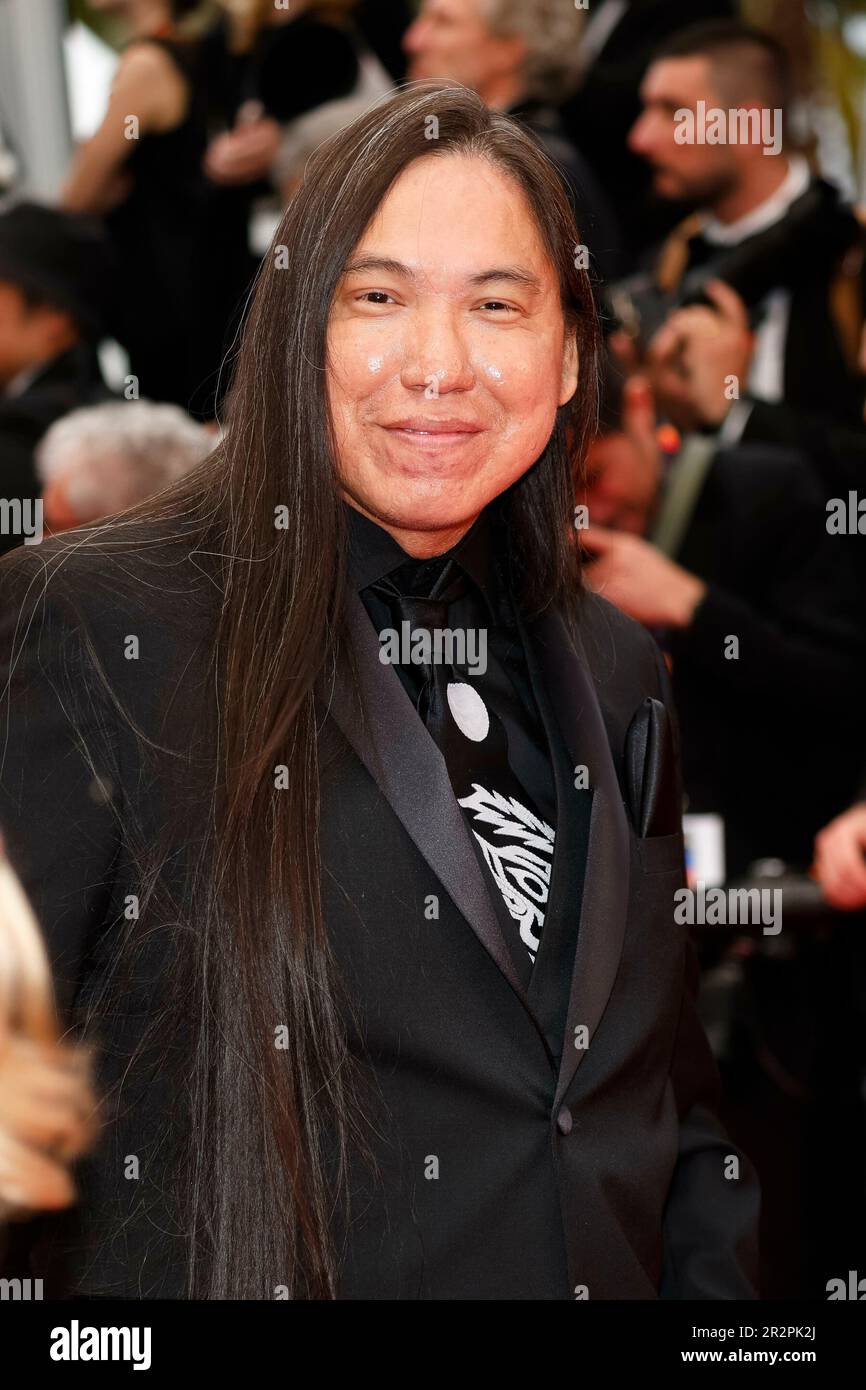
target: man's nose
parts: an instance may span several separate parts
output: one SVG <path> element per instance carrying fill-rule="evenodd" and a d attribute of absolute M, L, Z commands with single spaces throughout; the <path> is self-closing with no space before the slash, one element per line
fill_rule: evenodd
<path fill-rule="evenodd" d="M 423 17 L 419 17 L 411 23 L 402 38 L 402 49 L 408 55 L 413 55 L 418 53 L 423 44 L 424 39 L 425 21 Z"/>
<path fill-rule="evenodd" d="M 406 340 L 405 358 L 401 373 L 402 384 L 408 389 L 425 388 L 425 393 L 430 399 L 449 391 L 470 389 L 476 377 L 471 366 L 468 347 L 458 313 L 451 305 L 437 305 L 416 310 L 411 328 Z"/>
<path fill-rule="evenodd" d="M 627 145 L 634 154 L 645 155 L 650 147 L 651 143 L 651 125 L 648 113 L 643 112 L 637 119 L 629 131 L 627 138 Z"/>

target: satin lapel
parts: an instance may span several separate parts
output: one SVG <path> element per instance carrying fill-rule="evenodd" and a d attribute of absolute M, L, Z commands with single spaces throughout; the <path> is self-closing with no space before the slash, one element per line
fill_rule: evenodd
<path fill-rule="evenodd" d="M 526 1005 L 526 995 L 506 944 L 470 838 L 470 833 L 453 791 L 443 757 L 417 715 L 393 666 L 380 663 L 377 636 L 360 598 L 352 592 L 348 597 L 350 629 L 355 643 L 361 706 L 354 697 L 345 663 L 340 664 L 333 689 L 322 697 L 330 714 L 379 787 L 420 852 L 488 952 Z M 361 718 L 361 708 L 367 713 L 366 721 Z"/>
<path fill-rule="evenodd" d="M 583 1024 L 590 1045 L 612 990 L 621 955 L 628 907 L 630 854 L 628 825 L 602 714 L 582 644 L 571 640 L 561 614 L 549 612 L 530 627 L 548 693 L 575 768 L 585 764 L 593 794 L 585 881 L 562 1056 L 554 1104 L 559 1106 L 587 1049 L 574 1047 L 575 1029 Z"/>
<path fill-rule="evenodd" d="M 532 632 L 519 613 L 514 613 L 523 643 L 526 663 L 539 715 L 546 734 L 554 784 L 556 834 L 548 897 L 538 953 L 532 969 L 527 996 L 545 1031 L 558 1060 L 562 1049 L 562 993 L 568 990 L 574 962 L 574 948 L 569 939 L 576 925 L 569 917 L 569 900 L 574 871 L 572 860 L 574 826 L 573 777 L 570 750 L 563 750 L 563 737 L 550 698 L 546 677 L 540 665 Z"/>

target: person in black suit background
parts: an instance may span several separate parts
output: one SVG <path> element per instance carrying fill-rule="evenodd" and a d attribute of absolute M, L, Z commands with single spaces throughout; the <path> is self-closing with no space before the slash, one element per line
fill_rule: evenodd
<path fill-rule="evenodd" d="M 864 299 L 864 232 L 856 213 L 834 186 L 813 174 L 804 156 L 793 148 L 789 130 L 792 83 L 790 64 L 782 47 L 762 31 L 732 21 L 695 26 L 672 38 L 656 54 L 641 87 L 643 110 L 629 135 L 629 144 L 652 166 L 655 190 L 661 198 L 689 198 L 699 209 L 679 225 L 654 256 L 651 269 L 626 281 L 612 298 L 625 320 L 637 318 L 638 351 L 652 375 L 659 407 L 684 429 L 696 427 L 677 418 L 681 380 L 681 316 L 708 304 L 707 281 L 722 280 L 745 300 L 754 339 L 747 377 L 739 382 L 739 398 L 725 421 L 725 440 L 735 442 L 743 407 L 753 402 L 814 412 L 839 425 L 860 426 L 866 382 L 858 362 Z M 724 139 L 715 141 L 701 123 L 701 101 L 709 120 L 716 111 L 724 114 Z M 696 125 L 691 133 L 680 113 L 691 114 Z M 737 112 L 748 113 L 745 135 Z"/>
<path fill-rule="evenodd" d="M 105 240 L 93 223 L 34 203 L 22 202 L 0 214 L 0 491 L 7 501 L 35 502 L 41 491 L 34 460 L 34 450 L 51 423 L 77 407 L 107 399 L 111 395 L 101 375 L 95 348 L 106 331 L 111 295 L 111 265 Z M 0 553 L 22 544 L 22 535 L 0 531 Z"/>
<path fill-rule="evenodd" d="M 696 957 L 673 906 L 683 873 L 676 725 L 660 652 L 645 632 L 580 587 L 567 437 L 585 439 L 593 416 L 596 324 L 588 275 L 573 264 L 574 220 L 556 171 L 527 132 L 468 92 L 421 83 L 369 111 L 314 157 L 274 239 L 291 257 L 266 257 L 244 334 L 222 442 L 210 460 L 172 491 L 100 528 L 17 552 L 0 566 L 5 744 L 0 813 L 10 852 L 47 933 L 61 1007 L 84 1035 L 98 1039 L 107 1131 L 80 1171 L 81 1207 L 35 1231 L 29 1259 L 54 1289 L 99 1297 L 753 1299 L 758 1183 L 718 1120 L 719 1079 L 695 1009 Z"/>
<path fill-rule="evenodd" d="M 676 373 L 666 372 L 665 397 L 668 418 L 681 429 L 713 434 L 728 443 L 775 445 L 806 454 L 829 499 L 862 486 L 866 473 L 866 332 L 862 331 L 858 362 L 860 381 L 860 418 L 841 424 L 821 412 L 820 403 L 804 410 L 796 398 L 771 402 L 754 398 L 738 388 L 748 380 L 757 345 L 744 300 L 724 281 L 711 279 L 705 284 L 706 302 L 673 311 L 658 336 L 657 356 L 661 361 L 676 352 Z"/>
<path fill-rule="evenodd" d="M 581 40 L 581 79 L 578 88 L 563 105 L 562 118 L 567 135 L 585 154 L 611 201 L 628 240 L 629 264 L 661 239 L 689 208 L 687 202 L 668 203 L 652 197 L 650 172 L 642 159 L 629 148 L 627 137 L 640 112 L 640 86 L 655 50 L 674 34 L 695 22 L 734 18 L 738 8 L 734 0 L 691 0 L 687 7 L 678 0 L 603 0 L 588 7 L 588 22 Z"/>
<path fill-rule="evenodd" d="M 856 748 L 866 685 L 866 619 L 862 603 L 862 537 L 828 532 L 825 490 L 806 455 L 766 443 L 726 446 L 712 435 L 686 436 L 664 475 L 653 430 L 629 425 L 636 412 L 611 366 L 601 433 L 588 453 L 588 485 L 579 497 L 589 508 L 589 527 L 580 535 L 596 561 L 589 570 L 590 582 L 607 598 L 656 632 L 672 659 L 672 684 L 682 732 L 684 782 L 690 812 L 713 812 L 724 817 L 727 873 L 740 876 L 759 858 L 778 857 L 803 870 L 810 865 L 815 832 L 856 793 L 858 768 L 846 750 Z M 629 497 L 641 501 L 642 524 L 631 524 Z"/>
<path fill-rule="evenodd" d="M 809 869 L 815 832 L 856 793 L 866 679 L 866 619 L 862 599 L 862 535 L 828 534 L 824 480 L 802 453 L 765 444 L 722 445 L 713 435 L 689 435 L 664 470 L 648 384 L 631 378 L 621 392 L 611 370 L 601 437 L 591 444 L 587 458 L 589 526 L 582 534 L 598 560 L 589 567 L 588 583 L 654 630 L 672 659 L 672 685 L 681 728 L 684 783 L 689 813 L 712 813 L 723 818 L 726 881 L 753 883 L 756 860 L 783 860 L 792 876 Z M 856 923 L 846 935 L 829 912 L 791 929 L 783 886 L 785 916 L 779 936 L 708 930 L 701 934 L 702 1004 L 725 1081 L 726 1121 L 758 1167 L 763 1189 L 761 1286 L 765 1298 L 820 1296 L 840 1260 L 855 1260 L 863 1247 L 862 1044 L 863 952 Z M 817 876 L 830 903 L 861 907 L 856 891 L 864 806 L 833 822 L 817 838 Z"/>
<path fill-rule="evenodd" d="M 402 38 L 414 18 L 413 9 L 408 0 L 360 0 L 351 13 L 352 21 L 378 59 L 397 82 L 404 81 L 406 73 L 406 58 L 402 45 Z"/>

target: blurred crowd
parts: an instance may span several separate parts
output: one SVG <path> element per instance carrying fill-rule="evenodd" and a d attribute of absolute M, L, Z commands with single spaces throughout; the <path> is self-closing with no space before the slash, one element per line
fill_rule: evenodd
<path fill-rule="evenodd" d="M 32 203 L 11 182 L 0 205 L 0 466 L 4 498 L 41 503 L 46 531 L 92 523 L 160 490 L 205 460 L 218 434 L 235 344 L 261 252 L 255 229 L 290 201 L 310 153 L 398 83 L 425 78 L 461 83 L 529 126 L 559 166 L 571 197 L 606 339 L 597 435 L 585 459 L 575 459 L 575 504 L 589 584 L 654 632 L 667 656 L 679 717 L 687 813 L 716 825 L 728 882 L 770 877 L 803 885 L 813 913 L 800 933 L 704 942 L 705 1004 L 732 1095 L 731 1129 L 757 1161 L 779 1167 L 786 1144 L 809 1144 L 818 1119 L 864 1146 L 866 971 L 853 925 L 866 905 L 866 482 L 866 215 L 822 170 L 809 131 L 809 91 L 781 36 L 749 26 L 734 0 L 597 0 L 586 9 L 552 0 L 167 0 L 91 0 L 89 11 L 110 11 L 126 32 L 107 107 L 97 131 L 78 147 L 55 206 Z M 792 1201 L 813 1194 L 821 1162 L 809 1156 L 769 1202 L 770 1290 L 782 1295 L 807 1283 L 782 1234 Z M 846 1199 L 866 1222 L 866 1170 L 853 1159 Z M 0 549 L 22 542 L 7 528 Z"/>

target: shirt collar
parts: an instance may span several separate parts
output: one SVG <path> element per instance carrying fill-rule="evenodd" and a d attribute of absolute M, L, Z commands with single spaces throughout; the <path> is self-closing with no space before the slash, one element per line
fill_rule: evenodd
<path fill-rule="evenodd" d="M 791 206 L 807 189 L 811 180 L 811 172 L 807 160 L 801 155 L 791 155 L 789 159 L 788 172 L 783 182 L 774 194 L 751 212 L 731 223 L 723 223 L 709 214 L 705 215 L 701 230 L 705 240 L 715 245 L 736 245 L 748 237 L 765 230 L 783 218 Z"/>
<path fill-rule="evenodd" d="M 399 566 L 412 558 L 387 531 L 348 503 L 344 503 L 347 512 L 349 531 L 349 569 L 350 581 L 358 593 L 384 577 Z M 491 512 L 494 504 L 490 504 L 482 512 L 461 540 L 442 554 L 456 561 L 481 592 L 493 616 L 497 614 L 496 570 L 493 561 L 493 532 Z"/>
<path fill-rule="evenodd" d="M 13 399 L 23 395 L 42 373 L 47 370 L 50 362 L 42 362 L 34 366 L 27 367 L 13 377 L 0 392 L 4 399 Z"/>

